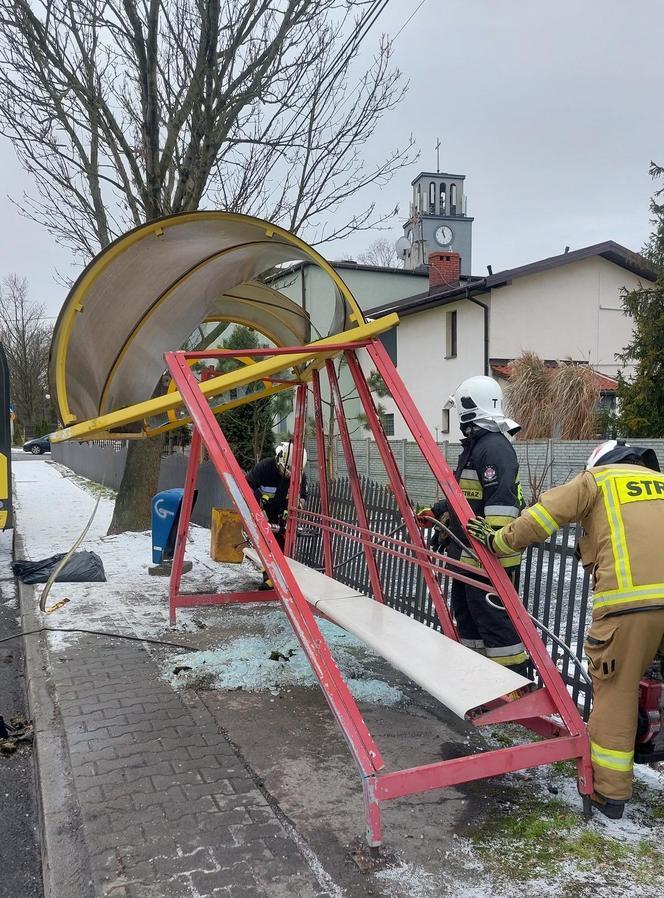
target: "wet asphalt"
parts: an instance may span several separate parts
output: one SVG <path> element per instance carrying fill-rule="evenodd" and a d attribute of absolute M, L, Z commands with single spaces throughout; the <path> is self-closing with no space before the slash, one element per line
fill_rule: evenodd
<path fill-rule="evenodd" d="M 0 898 L 39 898 L 43 896 L 38 822 L 32 747 L 23 745 L 14 754 L 6 757 L 0 753 Z M 21 638 L 0 644 L 0 713 L 8 723 L 14 715 L 27 716 L 23 644 Z M 0 638 L 19 632 L 19 610 L 10 568 L 11 532 L 0 533 Z"/>

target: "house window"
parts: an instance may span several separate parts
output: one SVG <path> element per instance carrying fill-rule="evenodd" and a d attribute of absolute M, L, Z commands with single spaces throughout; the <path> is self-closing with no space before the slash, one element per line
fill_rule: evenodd
<path fill-rule="evenodd" d="M 457 358 L 457 310 L 446 312 L 446 358 Z"/>
<path fill-rule="evenodd" d="M 457 214 L 457 185 L 453 183 L 450 186 L 450 214 L 453 216 Z"/>
<path fill-rule="evenodd" d="M 441 432 L 445 434 L 449 434 L 450 430 L 450 409 L 442 409 L 442 423 Z"/>
<path fill-rule="evenodd" d="M 397 366 L 397 328 L 392 328 L 392 329 L 379 335 L 378 339 L 381 341 L 395 367 Z"/>
<path fill-rule="evenodd" d="M 394 436 L 394 413 L 383 413 L 381 416 L 381 421 L 386 436 Z"/>
<path fill-rule="evenodd" d="M 435 214 L 436 206 L 436 184 L 432 181 L 429 186 L 429 214 Z"/>
<path fill-rule="evenodd" d="M 439 189 L 439 215 L 447 215 L 447 199 L 446 186 L 445 182 L 441 182 Z"/>

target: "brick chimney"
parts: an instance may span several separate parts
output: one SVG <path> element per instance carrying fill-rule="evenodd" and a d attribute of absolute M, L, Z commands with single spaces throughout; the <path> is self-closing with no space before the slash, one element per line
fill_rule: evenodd
<path fill-rule="evenodd" d="M 458 286 L 460 278 L 460 272 L 461 256 L 457 253 L 453 251 L 436 251 L 429 253 L 428 260 L 430 291 L 437 290 L 441 288 Z"/>

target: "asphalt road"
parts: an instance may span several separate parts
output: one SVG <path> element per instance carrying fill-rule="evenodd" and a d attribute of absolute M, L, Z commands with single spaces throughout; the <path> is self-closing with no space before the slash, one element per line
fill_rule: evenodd
<path fill-rule="evenodd" d="M 0 755 L 0 898 L 39 898 L 43 895 L 32 747 L 21 747 L 14 755 L 7 757 Z M 22 639 L 0 643 L 0 713 L 7 722 L 15 714 L 27 717 Z M 10 566 L 11 558 L 11 531 L 0 533 L 0 635 L 4 637 L 19 632 L 19 613 Z"/>
<path fill-rule="evenodd" d="M 23 461 L 36 460 L 43 458 L 50 461 L 51 455 L 52 454 L 48 453 L 36 456 L 26 452 L 12 450 L 11 459 L 12 464 Z"/>

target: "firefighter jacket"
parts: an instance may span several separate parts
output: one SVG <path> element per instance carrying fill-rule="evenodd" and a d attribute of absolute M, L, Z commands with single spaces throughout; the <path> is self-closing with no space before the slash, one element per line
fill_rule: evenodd
<path fill-rule="evenodd" d="M 288 506 L 288 496 L 290 485 L 290 479 L 284 476 L 280 470 L 274 458 L 267 458 L 260 461 L 246 474 L 246 478 L 260 505 L 264 508 L 266 516 L 271 523 L 280 523 Z M 307 496 L 307 481 L 306 476 L 303 472 L 300 485 L 300 496 L 304 501 Z"/>
<path fill-rule="evenodd" d="M 495 535 L 494 548 L 498 554 L 509 554 L 532 543 L 543 541 L 559 528 L 573 522 L 580 522 L 585 530 L 578 547 L 583 566 L 593 575 L 593 619 L 643 609 L 664 608 L 664 552 L 661 547 L 664 530 L 664 475 L 638 465 L 615 464 L 595 467 L 582 473 L 566 484 L 545 492 L 538 503 L 524 511 L 519 518 L 502 529 Z"/>
<path fill-rule="evenodd" d="M 519 478 L 519 467 L 515 451 L 510 441 L 504 435 L 478 428 L 471 436 L 462 440 L 462 450 L 454 476 L 475 515 L 481 515 L 497 530 L 517 518 L 524 505 Z M 518 566 L 521 560 L 521 552 L 516 550 L 502 555 L 501 564 L 507 568 Z M 467 542 L 467 537 L 459 521 L 453 515 L 450 530 L 463 542 Z M 446 499 L 433 505 L 433 515 L 438 519 L 448 509 Z M 479 563 L 471 556 L 461 552 L 461 561 L 477 567 Z M 449 552 L 456 556 L 455 547 L 451 546 Z"/>

